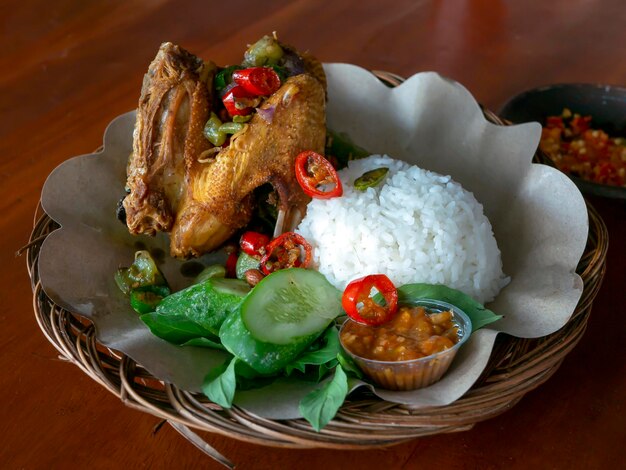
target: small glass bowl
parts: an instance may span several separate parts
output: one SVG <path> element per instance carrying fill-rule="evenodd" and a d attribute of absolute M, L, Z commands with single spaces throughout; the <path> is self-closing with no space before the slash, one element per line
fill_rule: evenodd
<path fill-rule="evenodd" d="M 421 299 L 409 305 L 414 306 L 424 306 L 429 314 L 450 310 L 453 314 L 453 321 L 458 328 L 459 340 L 452 348 L 421 358 L 401 361 L 382 361 L 364 358 L 356 355 L 343 345 L 341 332 L 347 323 L 354 320 L 348 319 L 342 325 L 339 337 L 342 347 L 364 373 L 377 384 L 386 389 L 393 390 L 413 390 L 426 387 L 438 381 L 449 368 L 460 347 L 466 342 L 472 332 L 471 320 L 462 310 L 448 303 L 436 300 L 426 299 Z"/>

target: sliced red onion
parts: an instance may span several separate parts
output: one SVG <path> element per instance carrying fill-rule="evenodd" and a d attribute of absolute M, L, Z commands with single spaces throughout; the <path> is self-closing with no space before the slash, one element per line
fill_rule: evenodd
<path fill-rule="evenodd" d="M 305 72 L 305 65 L 303 59 L 294 51 L 285 48 L 285 53 L 282 59 L 282 65 L 287 72 L 287 76 L 292 76 L 301 74 Z"/>
<path fill-rule="evenodd" d="M 272 105 L 264 108 L 256 108 L 256 110 L 260 117 L 269 124 L 271 124 L 272 123 L 276 107 Z"/>
<path fill-rule="evenodd" d="M 221 99 L 222 98 L 236 86 L 238 85 L 234 82 L 230 82 L 225 88 L 221 90 L 220 95 Z"/>

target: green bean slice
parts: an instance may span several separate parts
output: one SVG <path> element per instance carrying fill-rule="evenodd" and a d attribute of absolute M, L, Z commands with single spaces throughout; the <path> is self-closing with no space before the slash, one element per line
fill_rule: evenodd
<path fill-rule="evenodd" d="M 236 115 L 232 117 L 234 123 L 246 123 L 250 121 L 252 117 L 252 114 L 248 114 L 250 115 Z"/>
<path fill-rule="evenodd" d="M 246 125 L 242 123 L 232 122 L 227 122 L 222 124 L 219 128 L 219 132 L 221 133 L 228 134 L 234 134 L 241 131 L 244 127 Z"/>

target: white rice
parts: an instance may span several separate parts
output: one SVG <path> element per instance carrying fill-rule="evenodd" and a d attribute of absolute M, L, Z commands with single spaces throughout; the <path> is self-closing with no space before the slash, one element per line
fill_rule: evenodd
<path fill-rule="evenodd" d="M 482 303 L 492 300 L 510 280 L 503 274 L 500 253 L 489 221 L 483 213 L 483 209 L 470 192 L 465 190 L 449 176 L 443 176 L 386 156 L 374 155 L 367 158 L 350 162 L 349 167 L 339 172 L 344 189 L 343 197 L 326 200 L 315 199 L 308 205 L 307 214 L 297 229 L 313 246 L 314 265 L 336 287 L 343 290 L 350 280 L 369 274 L 380 273 L 386 274 L 396 286 L 412 283 L 442 284 L 462 291 Z M 353 181 L 367 171 L 388 166 L 389 171 L 383 182 L 377 187 L 362 191 L 354 190 Z"/>

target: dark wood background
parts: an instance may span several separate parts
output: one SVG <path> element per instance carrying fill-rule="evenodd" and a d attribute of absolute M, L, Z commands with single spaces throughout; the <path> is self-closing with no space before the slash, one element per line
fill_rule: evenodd
<path fill-rule="evenodd" d="M 0 22 L 0 240 L 0 467 L 9 468 L 220 468 L 167 426 L 154 433 L 158 418 L 129 409 L 72 365 L 62 361 L 38 329 L 32 311 L 30 286 L 23 258 L 14 253 L 27 242 L 43 182 L 53 168 L 71 156 L 89 152 L 100 145 L 104 128 L 113 117 L 135 108 L 143 74 L 161 42 L 169 40 L 220 64 L 238 62 L 244 45 L 276 29 L 284 41 L 312 52 L 325 62 L 351 62 L 370 69 L 382 69 L 407 76 L 418 71 L 435 70 L 464 84 L 482 104 L 496 111 L 511 95 L 535 86 L 560 82 L 592 82 L 626 85 L 626 17 L 623 0 L 547 1 L 450 0 L 381 2 L 374 0 L 320 2 L 312 0 L 256 2 L 248 1 L 81 1 L 3 0 Z M 599 294 L 585 336 L 549 382 L 527 395 L 515 408 L 466 432 L 423 438 L 389 448 L 365 451 L 285 450 L 246 444 L 222 436 L 205 435 L 208 442 L 243 468 L 588 468 L 619 468 L 626 438 L 624 399 L 626 395 L 626 351 L 623 340 L 626 324 L 625 272 L 626 206 L 622 201 L 591 199 L 607 223 L 611 239 L 605 282 Z"/>

